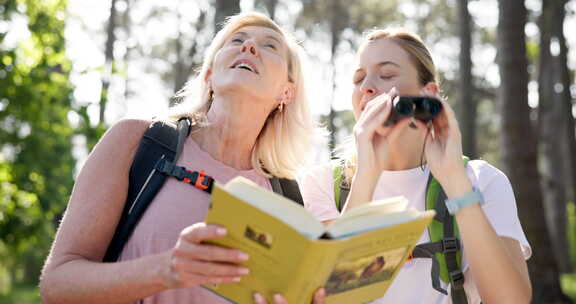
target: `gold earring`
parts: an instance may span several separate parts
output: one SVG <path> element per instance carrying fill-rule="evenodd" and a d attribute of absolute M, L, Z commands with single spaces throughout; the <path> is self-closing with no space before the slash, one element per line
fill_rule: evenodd
<path fill-rule="evenodd" d="M 285 102 L 280 102 L 279 107 L 278 105 L 278 109 L 281 113 L 283 111 L 284 103 Z"/>

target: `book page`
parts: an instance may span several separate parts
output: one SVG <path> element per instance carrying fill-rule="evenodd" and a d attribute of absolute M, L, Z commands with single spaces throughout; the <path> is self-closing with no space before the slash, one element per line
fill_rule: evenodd
<path fill-rule="evenodd" d="M 398 196 L 383 200 L 374 201 L 355 208 L 345 213 L 329 225 L 327 229 L 328 235 L 333 238 L 341 238 L 385 227 L 389 227 L 410 221 L 419 217 L 421 213 L 412 208 L 407 209 L 408 202 L 406 198 L 402 196 Z"/>
<path fill-rule="evenodd" d="M 300 205 L 282 196 L 261 187 L 242 177 L 236 177 L 224 186 L 224 189 L 232 195 L 257 208 L 277 218 L 297 231 L 310 239 L 318 239 L 325 231 L 323 224 L 318 221 Z"/>
<path fill-rule="evenodd" d="M 382 297 L 409 256 L 418 240 L 424 232 L 427 226 L 434 216 L 435 211 L 425 211 L 415 219 L 403 224 L 395 225 L 342 239 L 324 241 L 341 244 L 340 250 L 333 250 L 337 256 L 333 259 L 327 256 L 326 260 L 334 261 L 324 286 L 327 294 L 326 304 L 363 303 Z"/>
<path fill-rule="evenodd" d="M 330 237 L 335 239 L 348 237 L 381 228 L 393 226 L 411 221 L 420 217 L 422 214 L 414 209 L 410 209 L 405 211 L 389 214 L 368 214 L 360 217 L 356 217 L 352 219 L 348 218 L 340 221 L 336 220 L 327 228 L 327 233 Z"/>

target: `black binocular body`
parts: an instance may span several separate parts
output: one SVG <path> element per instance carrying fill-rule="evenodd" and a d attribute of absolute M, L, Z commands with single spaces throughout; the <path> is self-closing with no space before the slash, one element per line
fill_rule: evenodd
<path fill-rule="evenodd" d="M 384 126 L 390 126 L 404 118 L 408 117 L 412 117 L 426 123 L 434 119 L 442 110 L 442 103 L 437 98 L 426 96 L 400 96 L 394 99 L 392 108 L 388 119 L 385 121 Z"/>

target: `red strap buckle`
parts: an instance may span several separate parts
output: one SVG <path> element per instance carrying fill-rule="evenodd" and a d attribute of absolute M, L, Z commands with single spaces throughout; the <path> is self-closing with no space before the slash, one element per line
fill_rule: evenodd
<path fill-rule="evenodd" d="M 203 183 L 206 178 L 205 172 L 202 170 L 201 170 L 194 186 L 200 189 L 204 190 L 208 188 L 208 186 L 204 184 Z"/>

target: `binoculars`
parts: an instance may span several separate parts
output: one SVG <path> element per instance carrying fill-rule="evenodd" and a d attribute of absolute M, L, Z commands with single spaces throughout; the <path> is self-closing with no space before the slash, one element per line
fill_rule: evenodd
<path fill-rule="evenodd" d="M 404 118 L 409 117 L 413 117 L 425 123 L 427 123 L 435 118 L 442 110 L 442 103 L 437 98 L 426 96 L 400 96 L 394 99 L 390 114 L 387 120 L 385 121 L 384 126 L 390 126 Z"/>

